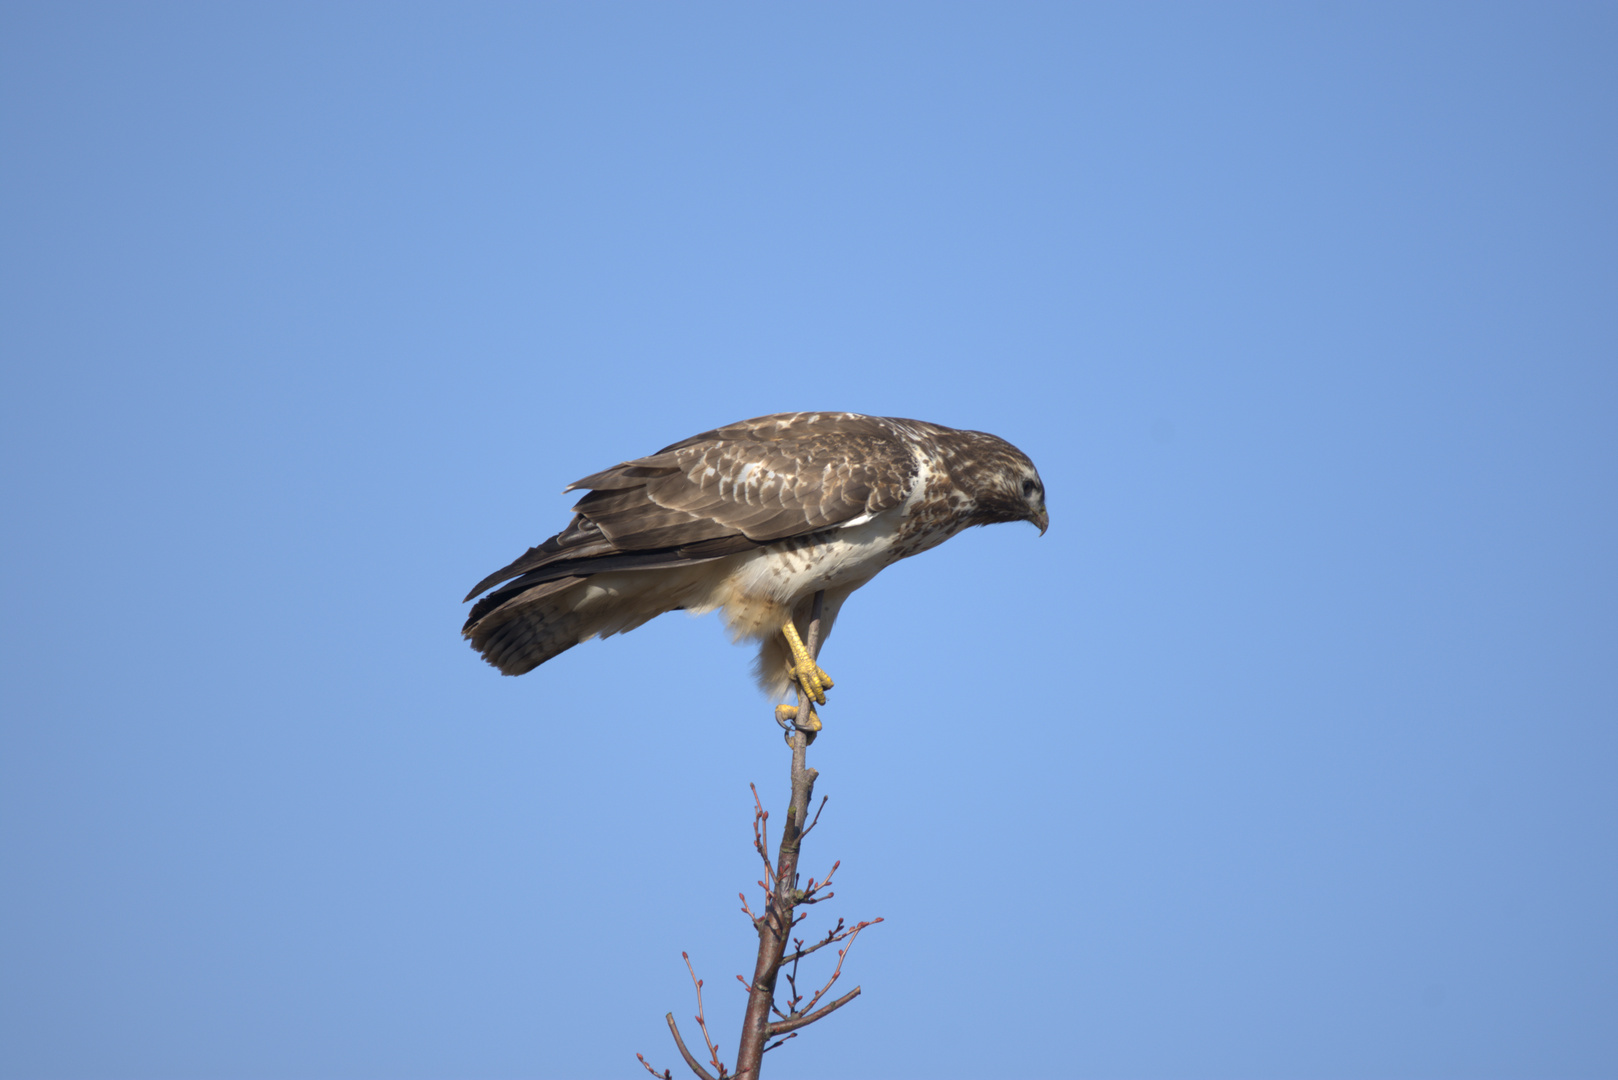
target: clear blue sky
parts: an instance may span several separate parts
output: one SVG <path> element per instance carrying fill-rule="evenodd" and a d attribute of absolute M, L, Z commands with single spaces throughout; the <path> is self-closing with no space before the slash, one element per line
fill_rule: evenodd
<path fill-rule="evenodd" d="M 1046 477 L 1053 526 L 982 529 L 890 570 L 848 604 L 823 659 L 838 681 L 814 759 L 831 802 L 806 862 L 844 861 L 831 913 L 888 920 L 859 939 L 844 976 L 864 997 L 767 1059 L 771 1077 L 1590 1078 L 1618 1076 L 1618 26 L 1612 5 L 292 5 L 8 3 L 0 12 L 0 427 L 5 493 L 0 691 L 0 1074 L 8 1078 L 565 1078 L 642 1076 L 634 1052 L 675 1065 L 661 1016 L 695 1011 L 680 951 L 690 951 L 727 1047 L 733 1046 L 753 944 L 734 896 L 753 880 L 748 781 L 784 804 L 786 758 L 774 723 L 716 620 L 671 616 L 509 680 L 458 639 L 466 588 L 567 521 L 566 482 L 716 424 L 783 409 L 851 409 L 989 430 L 1022 446 Z"/>

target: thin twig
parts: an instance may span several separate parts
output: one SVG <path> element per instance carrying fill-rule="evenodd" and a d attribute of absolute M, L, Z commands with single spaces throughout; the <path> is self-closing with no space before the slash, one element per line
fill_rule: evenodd
<path fill-rule="evenodd" d="M 830 885 L 836 871 L 840 866 L 840 860 L 836 860 L 825 878 L 817 883 L 816 879 L 810 878 L 803 891 L 803 896 L 807 897 Z"/>
<path fill-rule="evenodd" d="M 806 837 L 818 823 L 820 815 L 830 796 L 823 796 L 821 802 L 817 808 L 813 819 L 802 831 L 801 837 Z"/>
<path fill-rule="evenodd" d="M 793 1032 L 782 1037 L 775 1042 L 768 1045 L 763 1049 L 765 1053 L 778 1047 L 788 1040 L 797 1037 L 797 1033 Z"/>
<path fill-rule="evenodd" d="M 855 998 L 861 993 L 861 987 L 856 987 L 847 994 L 817 1011 L 807 1015 L 771 1024 L 769 1033 L 771 1037 L 804 1027 L 821 1019 Z"/>
<path fill-rule="evenodd" d="M 773 884 L 776 880 L 775 871 L 768 853 L 768 811 L 763 808 L 755 784 L 749 783 L 755 802 L 755 815 L 754 820 L 755 848 L 758 852 L 765 868 L 766 879 L 773 883 L 768 886 L 761 884 L 768 894 L 773 891 Z"/>
<path fill-rule="evenodd" d="M 680 1053 L 690 1068 L 703 1080 L 716 1080 L 698 1062 L 686 1047 L 679 1032 L 672 1011 L 666 1015 L 666 1020 Z"/>
<path fill-rule="evenodd" d="M 696 977 L 687 953 L 682 952 L 682 957 L 686 962 L 696 990 L 698 1009 L 695 1019 L 698 1024 L 710 1053 L 710 1061 L 718 1071 L 721 1080 L 725 1077 L 727 1069 L 719 1060 L 716 1046 L 710 1036 L 705 1021 L 702 1000 L 702 992 L 703 980 Z"/>
<path fill-rule="evenodd" d="M 672 1080 L 672 1073 L 667 1068 L 660 1074 L 647 1062 L 643 1055 L 637 1053 L 636 1056 L 642 1064 L 654 1077 L 658 1077 L 662 1080 Z"/>
<path fill-rule="evenodd" d="M 839 860 L 834 862 L 833 866 L 824 880 L 818 883 L 811 877 L 806 887 L 798 897 L 798 904 L 806 906 L 834 898 L 835 893 L 829 892 L 822 896 L 815 895 L 831 885 L 833 877 L 840 864 Z"/>
<path fill-rule="evenodd" d="M 884 921 L 882 917 L 864 921 L 851 928 L 843 930 L 843 920 L 839 919 L 838 924 L 819 942 L 807 948 L 799 948 L 796 952 L 783 956 L 783 963 L 795 961 L 807 956 L 831 944 L 844 940 L 866 927 Z"/>
<path fill-rule="evenodd" d="M 837 965 L 828 981 L 811 999 L 806 1010 L 813 1010 L 815 1005 L 839 978 L 842 965 L 859 931 L 865 927 L 861 926 L 856 928 L 848 937 L 848 945 L 839 951 Z"/>
<path fill-rule="evenodd" d="M 772 1002 L 772 1011 L 783 1020 L 788 1019 L 796 1012 L 801 996 L 797 989 L 795 980 L 797 966 L 795 962 L 790 968 L 786 968 L 784 972 L 789 988 L 787 1009 L 785 1013 Z"/>

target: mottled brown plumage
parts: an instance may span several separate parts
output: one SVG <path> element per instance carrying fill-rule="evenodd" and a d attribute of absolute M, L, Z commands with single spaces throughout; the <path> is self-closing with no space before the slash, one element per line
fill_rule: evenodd
<path fill-rule="evenodd" d="M 668 610 L 722 610 L 733 635 L 762 640 L 758 674 L 767 691 L 784 693 L 790 670 L 783 624 L 791 618 L 803 629 L 809 600 L 818 589 L 826 591 L 823 632 L 827 634 L 844 599 L 888 564 L 941 542 L 967 526 L 1026 519 L 1045 529 L 1044 488 L 1031 462 L 1016 448 L 994 436 L 916 421 L 845 413 L 788 413 L 762 417 L 715 429 L 581 479 L 566 490 L 588 488 L 567 528 L 474 586 L 467 600 L 499 585 L 474 606 L 462 631 L 476 650 L 505 674 L 522 674 L 587 638 L 627 631 Z"/>

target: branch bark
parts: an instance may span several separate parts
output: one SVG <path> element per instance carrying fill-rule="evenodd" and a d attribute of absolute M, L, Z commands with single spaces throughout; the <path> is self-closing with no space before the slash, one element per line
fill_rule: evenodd
<path fill-rule="evenodd" d="M 789 739 L 792 752 L 790 805 L 777 856 L 773 898 L 755 924 L 759 937 L 759 948 L 737 1056 L 735 1080 L 757 1080 L 763 1054 L 771 1034 L 770 1014 L 782 961 L 794 921 L 794 910 L 799 900 L 797 867 L 802 837 L 806 827 L 807 812 L 818 773 L 806 765 L 808 734 L 795 724 Z M 815 593 L 805 646 L 811 657 L 817 659 L 820 646 L 823 592 Z M 799 687 L 797 695 L 799 722 L 808 722 L 812 699 Z"/>

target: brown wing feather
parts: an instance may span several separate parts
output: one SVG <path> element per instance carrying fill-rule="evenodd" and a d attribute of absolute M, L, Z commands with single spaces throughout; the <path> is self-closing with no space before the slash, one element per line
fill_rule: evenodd
<path fill-rule="evenodd" d="M 592 488 L 574 507 L 575 517 L 566 529 L 477 584 L 467 599 L 503 582 L 517 578 L 473 607 L 467 628 L 516 600 L 533 587 L 610 570 L 663 568 L 719 558 L 781 539 L 812 533 L 901 504 L 911 485 L 917 468 L 903 437 L 884 419 L 845 413 L 787 413 L 763 417 L 700 433 L 647 457 L 626 462 L 578 480 L 567 489 Z"/>
<path fill-rule="evenodd" d="M 639 549 L 668 543 L 666 529 L 688 544 L 700 533 L 718 536 L 739 532 L 760 543 L 810 533 L 901 504 L 917 470 L 907 445 L 883 419 L 844 413 L 777 414 L 705 432 L 656 453 L 589 476 L 571 486 L 596 488 L 574 509 L 597 523 L 620 549 Z"/>
<path fill-rule="evenodd" d="M 465 597 L 466 602 L 499 583 L 561 559 L 582 559 L 613 554 L 617 550 L 593 522 L 577 515 L 566 529 L 537 546 L 531 548 L 516 560 L 481 580 Z"/>

